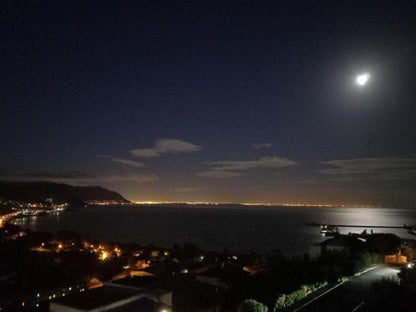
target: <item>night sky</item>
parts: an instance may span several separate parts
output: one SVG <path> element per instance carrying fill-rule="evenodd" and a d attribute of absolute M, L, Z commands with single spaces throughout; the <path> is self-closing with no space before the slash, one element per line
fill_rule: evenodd
<path fill-rule="evenodd" d="M 130 200 L 295 203 L 361 204 L 406 207 L 416 207 L 416 4 L 412 1 L 73 1 L 34 1 L 2 0 L 0 6 L 0 114 L 0 178 L 4 180 L 46 180 L 81 185 L 99 185 L 118 191 Z M 370 73 L 367 85 L 360 86 L 355 82 L 356 75 Z"/>

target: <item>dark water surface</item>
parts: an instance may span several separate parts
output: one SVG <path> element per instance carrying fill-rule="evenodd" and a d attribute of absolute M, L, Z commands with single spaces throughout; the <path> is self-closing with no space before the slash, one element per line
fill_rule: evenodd
<path fill-rule="evenodd" d="M 176 243 L 193 243 L 206 250 L 220 251 L 226 248 L 238 252 L 248 252 L 252 251 L 267 252 L 278 248 L 288 255 L 301 254 L 308 251 L 310 246 L 325 239 L 319 232 L 319 228 L 304 225 L 309 222 L 320 222 L 324 221 L 330 224 L 373 225 L 383 225 L 400 226 L 407 224 L 416 223 L 416 211 L 403 209 L 371 208 L 290 207 L 226 206 L 205 207 L 201 208 L 191 207 L 129 206 L 96 206 L 92 207 L 68 210 L 60 214 L 18 219 L 13 222 L 18 225 L 34 230 L 56 232 L 62 230 L 72 230 L 101 240 L 123 242 L 136 242 L 140 244 L 152 244 L 169 247 Z M 374 229 L 374 232 L 393 232 L 402 237 L 412 237 L 403 229 Z M 360 232 L 365 228 L 341 228 L 341 233 Z M 372 228 L 368 227 L 367 232 Z"/>

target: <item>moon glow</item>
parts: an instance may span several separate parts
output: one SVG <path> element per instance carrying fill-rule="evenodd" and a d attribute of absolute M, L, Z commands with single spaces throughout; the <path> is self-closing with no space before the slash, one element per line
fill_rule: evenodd
<path fill-rule="evenodd" d="M 365 74 L 361 74 L 356 77 L 356 82 L 359 86 L 363 86 L 366 85 L 370 77 L 370 74 L 366 73 Z"/>

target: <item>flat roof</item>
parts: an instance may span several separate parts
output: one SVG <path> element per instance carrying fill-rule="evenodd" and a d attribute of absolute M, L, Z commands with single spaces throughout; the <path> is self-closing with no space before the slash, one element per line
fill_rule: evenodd
<path fill-rule="evenodd" d="M 153 301 L 148 298 L 144 298 L 119 307 L 109 310 L 112 312 L 133 312 L 144 311 L 148 312 L 153 311 L 159 311 L 169 307 L 159 303 Z"/>
<path fill-rule="evenodd" d="M 118 280 L 115 282 L 125 285 L 132 285 L 140 287 L 150 288 L 152 293 L 159 290 L 163 293 L 163 289 L 170 289 L 172 293 L 172 305 L 174 311 L 195 311 L 204 308 L 215 306 L 219 304 L 219 294 L 214 286 L 197 281 L 193 276 L 185 275 L 187 276 L 178 276 L 161 279 L 154 277 L 145 278 L 141 277 L 135 277 Z"/>
<path fill-rule="evenodd" d="M 114 286 L 108 284 L 101 287 L 89 290 L 85 292 L 72 294 L 65 297 L 56 298 L 52 303 L 63 305 L 77 309 L 84 310 L 90 310 L 113 303 L 118 301 L 123 300 L 142 293 L 146 293 L 142 290 L 137 288 Z"/>

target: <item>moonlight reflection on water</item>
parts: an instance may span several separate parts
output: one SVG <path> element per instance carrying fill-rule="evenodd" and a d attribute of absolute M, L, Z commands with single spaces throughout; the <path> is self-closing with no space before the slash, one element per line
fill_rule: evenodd
<path fill-rule="evenodd" d="M 31 218 L 26 218 L 15 220 L 16 224 L 35 230 L 56 232 L 62 230 L 70 230 L 99 239 L 124 242 L 136 242 L 140 244 L 152 244 L 170 247 L 175 243 L 193 243 L 204 249 L 221 251 L 226 248 L 239 252 L 248 252 L 252 251 L 267 252 L 278 248 L 289 255 L 301 254 L 308 251 L 310 246 L 325 239 L 319 232 L 318 228 L 304 225 L 309 222 L 325 222 L 329 224 L 378 225 L 400 226 L 416 222 L 416 211 L 401 209 L 371 208 L 277 207 L 210 207 L 198 208 L 184 207 L 136 206 L 132 207 L 120 206 L 101 206 L 68 210 L 60 214 Z M 403 237 L 411 237 L 405 229 L 374 229 L 374 232 L 393 232 Z M 341 233 L 370 231 L 371 227 L 366 228 L 340 228 Z"/>

